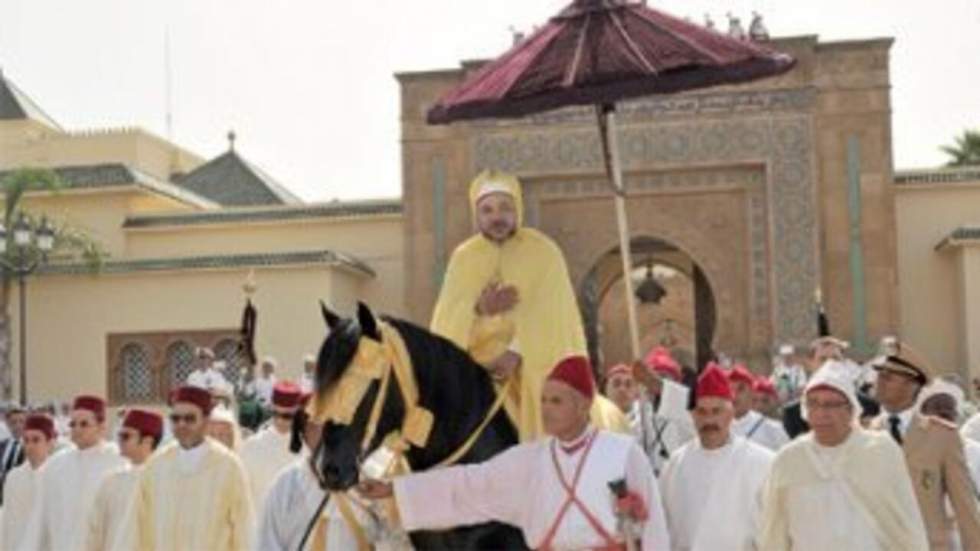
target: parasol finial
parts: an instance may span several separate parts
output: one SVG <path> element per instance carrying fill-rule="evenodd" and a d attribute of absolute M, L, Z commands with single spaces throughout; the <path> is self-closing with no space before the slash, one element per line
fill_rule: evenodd
<path fill-rule="evenodd" d="M 234 151 L 235 147 L 235 142 L 237 137 L 236 133 L 233 129 L 228 131 L 227 137 L 229 144 L 229 151 Z"/>

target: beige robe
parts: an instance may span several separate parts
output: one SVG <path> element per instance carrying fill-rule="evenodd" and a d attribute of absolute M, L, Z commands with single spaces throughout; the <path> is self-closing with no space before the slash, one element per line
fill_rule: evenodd
<path fill-rule="evenodd" d="M 24 548 L 23 539 L 28 530 L 32 514 L 37 506 L 41 489 L 41 483 L 44 464 L 35 469 L 26 461 L 19 466 L 11 470 L 7 475 L 4 487 L 4 498 L 3 515 L 0 532 L 0 550 L 15 550 Z"/>
<path fill-rule="evenodd" d="M 290 434 L 280 434 L 271 425 L 245 440 L 239 451 L 239 456 L 245 468 L 249 483 L 253 504 L 257 513 L 261 512 L 265 500 L 277 475 L 296 460 L 298 456 L 290 452 L 289 447 Z"/>
<path fill-rule="evenodd" d="M 127 466 L 108 475 L 100 486 L 88 519 L 86 546 L 87 551 L 106 551 L 119 549 L 122 544 L 120 539 L 124 534 L 124 524 L 133 505 L 142 467 L 134 467 Z"/>
<path fill-rule="evenodd" d="M 38 528 L 31 536 L 36 539 L 26 540 L 28 549 L 59 551 L 83 550 L 85 544 L 88 516 L 94 502 L 97 490 L 104 478 L 110 473 L 124 466 L 127 462 L 118 454 L 116 445 L 103 442 L 84 450 L 67 448 L 48 459 L 43 474 Z"/>
<path fill-rule="evenodd" d="M 135 522 L 131 522 L 132 530 L 126 541 L 127 548 L 145 551 L 183 551 L 197 549 L 212 551 L 233 551 L 250 549 L 254 530 L 253 510 L 245 472 L 238 458 L 216 441 L 208 438 L 199 446 L 190 451 L 182 450 L 175 441 L 159 451 L 145 466 L 137 490 L 135 508 Z"/>
<path fill-rule="evenodd" d="M 765 487 L 759 549 L 763 551 L 823 551 L 830 549 L 837 551 L 924 551 L 929 549 L 925 528 L 900 447 L 885 433 L 871 432 L 855 428 L 845 442 L 831 450 L 832 462 L 825 461 L 825 450 L 820 450 L 811 433 L 797 438 L 777 454 Z"/>

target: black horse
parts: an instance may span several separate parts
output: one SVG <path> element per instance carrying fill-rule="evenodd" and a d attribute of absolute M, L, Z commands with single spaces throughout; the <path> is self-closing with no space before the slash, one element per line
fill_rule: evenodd
<path fill-rule="evenodd" d="M 435 421 L 425 448 L 412 448 L 404 455 L 413 471 L 423 471 L 438 464 L 459 448 L 476 429 L 492 407 L 496 397 L 492 382 L 485 370 L 451 342 L 411 323 L 386 316 L 384 320 L 401 335 L 410 356 L 419 394 L 419 404 L 433 413 Z M 324 426 L 322 441 L 312 458 L 328 490 L 347 491 L 359 481 L 359 466 L 367 454 L 379 447 L 385 435 L 401 426 L 406 411 L 396 378 L 392 377 L 385 396 L 379 397 L 381 382 L 373 381 L 361 400 L 349 426 L 329 422 Z M 338 382 L 352 361 L 361 336 L 381 342 L 377 320 L 366 305 L 358 303 L 357 319 L 341 318 L 322 305 L 323 315 L 330 331 L 319 352 L 316 379 L 316 392 L 323 392 Z M 521 532 L 512 526 L 500 523 L 488 523 L 439 532 L 418 531 L 410 534 L 413 545 L 419 549 L 526 549 Z M 492 419 L 469 450 L 457 463 L 476 463 L 486 460 L 517 443 L 517 432 L 502 409 Z M 380 418 L 372 440 L 364 452 L 361 447 L 373 405 L 378 398 L 383 400 Z"/>

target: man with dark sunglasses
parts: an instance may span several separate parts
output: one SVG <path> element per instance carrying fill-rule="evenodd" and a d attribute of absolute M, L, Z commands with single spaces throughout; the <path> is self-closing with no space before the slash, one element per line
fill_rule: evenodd
<path fill-rule="evenodd" d="M 111 472 L 124 466 L 125 462 L 115 446 L 105 440 L 106 428 L 106 402 L 98 396 L 82 395 L 74 399 L 69 423 L 70 435 L 74 447 L 68 448 L 52 457 L 45 468 L 42 481 L 42 492 L 39 528 L 34 535 L 36 539 L 26 548 L 68 551 L 84 549 L 87 520 L 93 505 L 96 493 L 103 479 Z"/>
<path fill-rule="evenodd" d="M 41 479 L 45 462 L 53 450 L 56 434 L 54 422 L 51 417 L 43 414 L 33 414 L 26 417 L 22 433 L 23 452 L 26 461 L 8 473 L 5 489 L 6 497 L 2 525 L 0 525 L 0 549 L 25 549 L 23 538 L 27 533 L 28 521 L 37 501 L 40 497 Z"/>
<path fill-rule="evenodd" d="M 301 395 L 299 385 L 286 381 L 276 383 L 272 390 L 271 399 L 272 417 L 265 427 L 244 442 L 239 454 L 247 472 L 254 505 L 257 513 L 262 510 L 262 505 L 277 474 L 296 459 L 289 449 L 292 421 L 299 408 Z"/>
<path fill-rule="evenodd" d="M 149 550 L 238 550 L 251 548 L 254 526 L 252 507 L 245 472 L 239 459 L 221 444 L 206 436 L 207 420 L 213 405 L 212 396 L 206 389 L 192 386 L 182 386 L 171 395 L 170 419 L 175 440 L 162 448 L 148 460 L 138 483 L 134 511 L 135 520 L 127 523 L 127 533 L 120 543 L 119 548 Z"/>
<path fill-rule="evenodd" d="M 116 548 L 117 539 L 122 535 L 127 513 L 132 507 L 136 489 L 143 466 L 157 447 L 163 435 L 163 418 L 155 412 L 143 409 L 134 408 L 128 410 L 121 424 L 117 437 L 120 453 L 124 457 L 129 460 L 130 464 L 108 475 L 99 488 L 94 505 L 88 519 L 86 549 L 93 551 Z"/>

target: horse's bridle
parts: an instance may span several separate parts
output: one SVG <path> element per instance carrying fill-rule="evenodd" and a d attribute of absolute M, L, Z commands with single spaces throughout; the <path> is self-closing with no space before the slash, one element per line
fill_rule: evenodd
<path fill-rule="evenodd" d="M 403 455 L 412 447 L 424 448 L 428 441 L 434 422 L 434 416 L 429 410 L 419 405 L 419 389 L 412 367 L 411 357 L 399 332 L 388 323 L 379 320 L 378 327 L 381 337 L 381 342 L 361 335 L 357 350 L 348 368 L 331 390 L 311 402 L 309 412 L 312 419 L 324 424 L 328 421 L 342 425 L 350 425 L 370 386 L 375 381 L 380 381 L 361 443 L 357 463 L 359 472 L 375 435 L 393 374 L 404 404 L 405 412 L 400 429 L 385 435 L 381 445 L 391 450 L 393 456 L 381 476 L 401 474 L 411 471 Z M 500 410 L 514 381 L 512 376 L 498 392 L 497 398 L 481 422 L 462 445 L 436 466 L 453 465 L 468 452 L 490 422 Z"/>
<path fill-rule="evenodd" d="M 370 414 L 359 449 L 358 468 L 375 436 L 392 377 L 394 377 L 405 407 L 405 414 L 400 428 L 385 436 L 383 442 L 400 456 L 412 446 L 421 448 L 426 446 L 435 419 L 429 410 L 419 405 L 419 391 L 412 367 L 411 359 L 403 340 L 397 330 L 384 321 L 378 321 L 378 328 L 381 335 L 381 342 L 361 335 L 354 357 L 349 366 L 334 386 L 309 405 L 311 418 L 322 424 L 331 423 L 350 426 L 372 383 L 379 381 L 378 391 L 373 400 Z"/>

